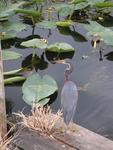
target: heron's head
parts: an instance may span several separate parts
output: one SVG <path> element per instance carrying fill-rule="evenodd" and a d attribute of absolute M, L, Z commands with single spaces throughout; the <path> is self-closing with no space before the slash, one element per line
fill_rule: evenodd
<path fill-rule="evenodd" d="M 73 67 L 69 60 L 70 59 L 66 59 L 62 60 L 59 60 L 53 61 L 58 64 L 63 64 L 67 66 L 64 73 L 65 77 L 65 81 L 69 80 L 68 79 L 68 76 L 72 73 L 73 69 Z"/>

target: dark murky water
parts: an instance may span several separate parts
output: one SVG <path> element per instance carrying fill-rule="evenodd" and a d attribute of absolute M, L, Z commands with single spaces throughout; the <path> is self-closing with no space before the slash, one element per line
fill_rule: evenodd
<path fill-rule="evenodd" d="M 90 42 L 86 42 L 83 37 L 80 36 L 77 32 L 81 33 L 83 35 L 86 33 L 83 29 L 76 25 L 75 28 L 76 32 L 72 29 L 73 30 L 66 29 L 64 33 L 64 31 L 60 31 L 66 35 L 59 33 L 58 29 L 52 30 L 52 34 L 48 37 L 48 30 L 43 30 L 41 29 L 35 30 L 35 35 L 38 35 L 48 40 L 49 44 L 56 42 L 66 42 L 72 45 L 76 50 L 73 57 L 72 57 L 71 61 L 74 65 L 74 70 L 70 77 L 71 80 L 76 82 L 76 86 L 84 88 L 79 91 L 79 99 L 77 107 L 77 112 L 76 110 L 74 121 L 76 120 L 77 123 L 87 128 L 104 135 L 109 137 L 113 139 L 113 68 L 113 61 L 110 61 L 105 58 L 104 55 L 112 51 L 113 49 L 106 47 L 103 52 L 101 57 L 103 57 L 103 61 L 100 61 L 100 56 L 99 51 L 94 50 L 91 45 Z M 48 63 L 48 67 L 43 70 L 38 70 L 38 73 L 41 75 L 49 74 L 57 81 L 59 88 L 58 94 L 56 99 L 51 105 L 54 110 L 58 110 L 60 107 L 60 92 L 63 85 L 64 72 L 65 66 L 57 64 L 53 64 L 47 59 L 50 59 L 47 54 L 44 54 L 45 61 Z M 6 92 L 6 99 L 12 103 L 12 110 L 13 112 L 21 110 L 27 106 L 22 99 L 21 86 L 14 86 L 6 86 L 5 90 Z M 16 48 L 13 45 L 11 49 L 16 51 L 22 54 L 23 56 L 21 59 L 13 61 L 8 61 L 4 62 L 4 70 L 11 70 L 16 69 L 21 67 L 21 63 L 26 57 L 32 53 L 32 49 L 24 49 Z M 31 35 L 32 30 L 29 26 L 26 31 L 21 32 L 18 36 L 20 38 L 24 38 Z M 42 55 L 43 51 L 39 50 L 37 53 L 38 57 Z"/>

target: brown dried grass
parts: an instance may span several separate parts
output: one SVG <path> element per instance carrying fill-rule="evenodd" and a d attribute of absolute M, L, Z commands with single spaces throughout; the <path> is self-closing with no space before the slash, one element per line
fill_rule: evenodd
<path fill-rule="evenodd" d="M 9 147 L 10 144 L 11 146 L 13 140 L 13 144 L 14 142 L 15 140 L 18 135 L 19 132 L 17 132 L 11 136 L 8 135 L 14 130 L 14 127 L 12 127 L 8 132 L 9 133 L 5 133 L 7 134 L 2 138 L 0 133 L 0 150 L 11 150 Z M 14 148 L 12 149 L 14 150 Z"/>
<path fill-rule="evenodd" d="M 22 120 L 21 124 L 25 126 L 26 127 L 27 127 L 36 131 L 38 131 L 45 134 L 51 134 L 55 131 L 55 127 L 57 124 L 61 119 L 62 114 L 61 111 L 58 111 L 58 112 L 54 114 L 53 115 L 52 110 L 49 106 L 47 107 L 40 107 L 34 106 L 36 107 L 32 107 L 31 113 L 32 114 L 28 116 L 24 114 L 23 113 L 23 112 L 16 113 L 16 116 L 19 116 Z"/>

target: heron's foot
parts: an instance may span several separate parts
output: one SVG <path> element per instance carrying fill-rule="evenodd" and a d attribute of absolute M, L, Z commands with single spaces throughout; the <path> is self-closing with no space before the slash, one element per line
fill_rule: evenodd
<path fill-rule="evenodd" d="M 62 133 L 62 134 L 66 133 L 66 126 L 63 122 L 59 129 L 60 133 Z"/>
<path fill-rule="evenodd" d="M 75 124 L 73 123 L 71 123 L 69 124 L 67 130 L 68 128 L 68 132 L 77 132 L 77 129 Z"/>

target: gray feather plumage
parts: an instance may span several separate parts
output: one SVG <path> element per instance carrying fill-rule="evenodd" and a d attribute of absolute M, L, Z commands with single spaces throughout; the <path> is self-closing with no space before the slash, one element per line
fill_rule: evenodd
<path fill-rule="evenodd" d="M 77 105 L 78 97 L 78 93 L 76 85 L 73 81 L 66 81 L 62 89 L 61 94 L 61 105 L 63 113 L 64 122 L 68 125 L 70 121 L 72 121 L 74 116 Z"/>

